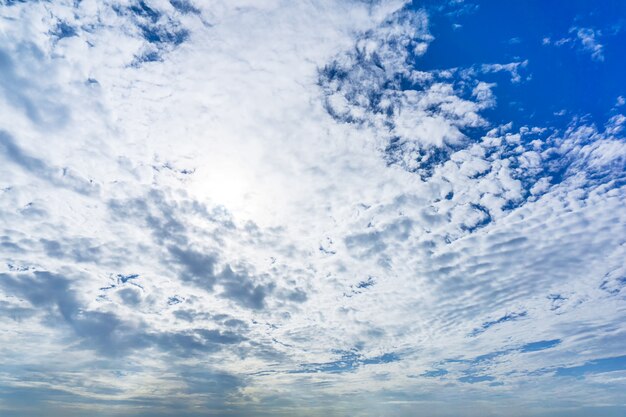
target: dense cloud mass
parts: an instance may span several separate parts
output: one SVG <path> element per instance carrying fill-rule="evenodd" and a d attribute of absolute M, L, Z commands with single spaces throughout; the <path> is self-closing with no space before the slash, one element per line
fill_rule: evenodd
<path fill-rule="evenodd" d="M 442 15 L 460 37 L 458 19 L 482 11 L 469 2 L 223 0 L 207 2 L 186 0 L 24 1 L 0 2 L 0 414 L 4 416 L 366 416 L 619 416 L 626 412 L 626 208 L 626 150 L 624 97 L 616 93 L 600 121 L 575 109 L 550 112 L 556 119 L 518 119 L 511 91 L 522 96 L 541 64 L 523 56 L 456 66 L 426 65 L 438 39 L 433 20 Z M 609 41 L 621 36 L 622 28 L 591 26 L 569 20 L 565 29 L 534 40 L 539 51 L 569 54 L 593 67 L 609 65 L 614 56 Z"/>

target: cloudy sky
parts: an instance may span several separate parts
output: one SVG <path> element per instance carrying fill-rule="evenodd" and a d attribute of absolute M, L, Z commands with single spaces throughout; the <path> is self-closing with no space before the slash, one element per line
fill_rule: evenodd
<path fill-rule="evenodd" d="M 257 417 L 493 417 L 626 416 L 626 87 L 626 2 L 441 0 L 1 0 L 0 5 L 0 415 L 8 417 L 236 416 Z"/>

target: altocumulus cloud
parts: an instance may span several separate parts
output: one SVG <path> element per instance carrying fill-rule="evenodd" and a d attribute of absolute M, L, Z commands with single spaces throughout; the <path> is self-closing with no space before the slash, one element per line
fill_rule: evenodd
<path fill-rule="evenodd" d="M 256 416 L 575 415 L 597 405 L 590 414 L 619 415 L 625 408 L 626 229 L 624 116 L 615 107 L 602 125 L 577 116 L 564 127 L 491 122 L 488 112 L 499 105 L 494 83 L 485 74 L 505 72 L 515 86 L 530 82 L 533 62 L 525 59 L 479 62 L 468 68 L 419 69 L 436 37 L 431 33 L 430 16 L 442 10 L 401 1 L 121 1 L 79 1 L 5 1 L 0 7 L 0 349 L 0 415 L 11 416 L 143 416 Z M 578 27 L 569 33 L 598 62 L 607 59 L 597 33 Z M 460 2 L 451 2 L 457 14 L 468 13 Z"/>

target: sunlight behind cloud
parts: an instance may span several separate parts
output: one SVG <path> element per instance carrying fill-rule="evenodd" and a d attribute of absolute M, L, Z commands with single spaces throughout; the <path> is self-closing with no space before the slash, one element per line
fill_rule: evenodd
<path fill-rule="evenodd" d="M 239 219 L 255 219 L 264 214 L 262 196 L 262 179 L 256 178 L 252 167 L 235 154 L 226 155 L 216 152 L 211 155 L 200 159 L 201 163 L 197 168 L 190 182 L 188 190 L 196 200 L 223 206 Z"/>

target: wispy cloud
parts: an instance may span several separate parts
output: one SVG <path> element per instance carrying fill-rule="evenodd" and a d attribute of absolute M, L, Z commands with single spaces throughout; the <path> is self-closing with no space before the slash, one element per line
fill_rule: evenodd
<path fill-rule="evenodd" d="M 600 39 L 602 36 L 602 32 L 593 28 L 573 26 L 569 29 L 570 37 L 565 37 L 554 40 L 548 37 L 543 38 L 542 43 L 544 45 L 553 45 L 558 47 L 568 45 L 590 55 L 592 60 L 601 62 L 605 60 L 604 51 L 604 45 L 600 43 Z"/>
<path fill-rule="evenodd" d="M 594 60 L 599 61 L 604 61 L 603 45 L 599 43 L 598 39 L 601 34 L 599 31 L 594 30 L 590 28 L 580 28 L 574 27 L 569 31 L 575 33 L 580 43 L 583 50 L 589 53 Z"/>

